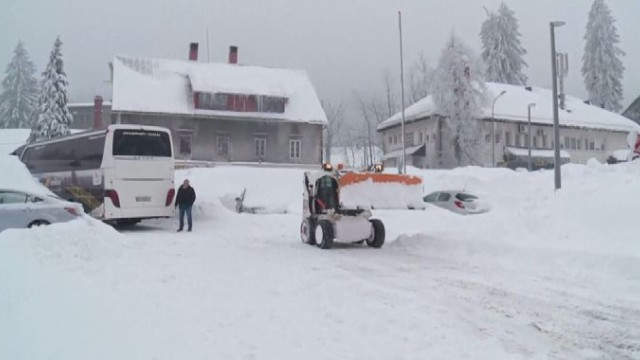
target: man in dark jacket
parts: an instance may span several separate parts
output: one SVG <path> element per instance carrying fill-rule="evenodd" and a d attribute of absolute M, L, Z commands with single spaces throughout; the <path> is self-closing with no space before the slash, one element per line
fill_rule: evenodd
<path fill-rule="evenodd" d="M 184 216 L 186 212 L 188 223 L 188 227 L 187 231 L 192 231 L 192 207 L 196 199 L 196 195 L 193 187 L 191 187 L 188 179 L 185 179 L 182 185 L 178 190 L 176 198 L 175 206 L 179 208 L 179 227 L 178 232 L 182 231 L 184 226 Z"/>

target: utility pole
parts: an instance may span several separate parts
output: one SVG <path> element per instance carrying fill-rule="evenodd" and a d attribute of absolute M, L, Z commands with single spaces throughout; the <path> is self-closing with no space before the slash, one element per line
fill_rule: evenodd
<path fill-rule="evenodd" d="M 555 27 L 560 27 L 566 24 L 564 21 L 552 21 L 550 24 L 551 48 L 552 76 L 553 113 L 554 135 L 554 171 L 555 189 L 557 190 L 561 188 L 561 176 L 560 147 L 558 101 L 557 63 L 555 37 Z"/>

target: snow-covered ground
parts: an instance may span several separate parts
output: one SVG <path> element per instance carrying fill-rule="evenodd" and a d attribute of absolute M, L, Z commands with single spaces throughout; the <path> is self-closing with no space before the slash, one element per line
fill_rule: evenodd
<path fill-rule="evenodd" d="M 563 190 L 553 193 L 553 172 L 526 173 L 500 169 L 467 168 L 444 171 L 412 170 L 425 178 L 425 191 L 461 188 L 480 194 L 493 205 L 490 213 L 463 217 L 432 206 L 422 211 L 379 211 L 374 214 L 384 220 L 388 241 L 381 250 L 353 245 L 337 245 L 330 251 L 301 244 L 298 235 L 302 197 L 302 170 L 226 167 L 178 171 L 176 182 L 189 177 L 198 194 L 193 233 L 175 233 L 176 219 L 153 221 L 120 231 L 88 219 L 29 230 L 8 230 L 0 233 L 0 359 L 487 359 L 640 359 L 640 242 L 636 220 L 640 193 L 640 162 L 611 166 L 596 164 L 563 166 Z M 273 209 L 284 209 L 287 213 L 263 215 L 235 214 L 220 201 L 245 189 L 247 202 Z M 3 169 L 0 185 L 16 170 Z"/>

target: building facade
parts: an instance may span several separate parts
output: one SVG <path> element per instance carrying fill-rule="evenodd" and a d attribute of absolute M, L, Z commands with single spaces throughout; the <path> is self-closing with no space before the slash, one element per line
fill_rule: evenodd
<path fill-rule="evenodd" d="M 497 100 L 493 112 L 490 107 L 483 109 L 483 113 L 475 125 L 476 141 L 476 152 L 472 155 L 475 165 L 486 166 L 496 165 L 514 167 L 527 166 L 530 133 L 533 168 L 553 168 L 553 146 L 552 93 L 544 89 L 527 88 L 501 84 L 487 83 L 489 96 L 493 98 L 505 90 L 504 97 Z M 627 148 L 627 135 L 631 130 L 640 128 L 637 124 L 617 114 L 586 104 L 578 99 L 567 97 L 565 108 L 560 110 L 560 141 L 561 157 L 563 162 L 585 163 L 592 158 L 604 163 L 613 151 Z M 405 109 L 405 144 L 407 165 L 422 168 L 450 168 L 458 165 L 454 158 L 453 135 L 442 116 L 438 115 L 430 96 Z M 402 150 L 400 115 L 396 114 L 377 127 L 383 138 L 384 164 L 388 167 L 400 166 Z M 536 104 L 532 109 L 530 127 L 527 112 L 529 104 Z"/>
<path fill-rule="evenodd" d="M 205 63 L 197 61 L 197 44 L 190 44 L 189 61 L 158 59 L 146 59 L 118 56 L 113 61 L 113 84 L 112 123 L 151 125 L 167 127 L 172 131 L 176 159 L 222 162 L 258 162 L 300 164 L 320 164 L 322 160 L 323 140 L 323 131 L 327 121 L 319 99 L 305 71 L 241 65 L 237 63 L 237 47 L 230 47 L 229 63 Z"/>

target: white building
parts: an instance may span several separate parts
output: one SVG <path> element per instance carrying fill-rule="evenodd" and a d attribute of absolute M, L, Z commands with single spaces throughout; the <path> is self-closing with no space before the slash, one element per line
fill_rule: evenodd
<path fill-rule="evenodd" d="M 553 117 L 552 92 L 546 89 L 525 87 L 494 83 L 487 83 L 488 99 L 478 123 L 478 138 L 481 144 L 479 153 L 474 155 L 479 165 L 490 166 L 494 156 L 496 164 L 504 166 L 526 166 L 528 151 L 528 104 L 535 103 L 531 113 L 531 135 L 532 157 L 535 168 L 553 167 Z M 632 129 L 640 130 L 640 125 L 622 116 L 585 103 L 578 99 L 567 95 L 564 109 L 559 109 L 561 157 L 563 162 L 584 163 L 592 157 L 603 163 L 613 151 L 627 148 L 626 137 Z M 455 166 L 448 160 L 454 152 L 452 137 L 443 117 L 438 114 L 430 95 L 405 109 L 405 136 L 407 165 L 423 168 L 443 168 Z M 398 166 L 402 156 L 401 131 L 401 112 L 381 123 L 377 129 L 383 137 L 384 161 L 386 167 Z M 507 91 L 495 102 L 493 123 L 491 101 L 503 91 Z M 494 148 L 492 153 L 492 124 L 495 124 Z"/>
<path fill-rule="evenodd" d="M 320 164 L 322 160 L 323 140 L 323 130 L 327 123 L 326 116 L 310 79 L 304 70 L 284 69 L 238 64 L 238 47 L 230 47 L 228 63 L 198 62 L 198 44 L 191 43 L 188 60 L 138 58 L 119 55 L 113 60 L 111 121 L 115 123 L 164 126 L 172 130 L 176 159 L 222 162 L 259 162 L 305 164 Z"/>

